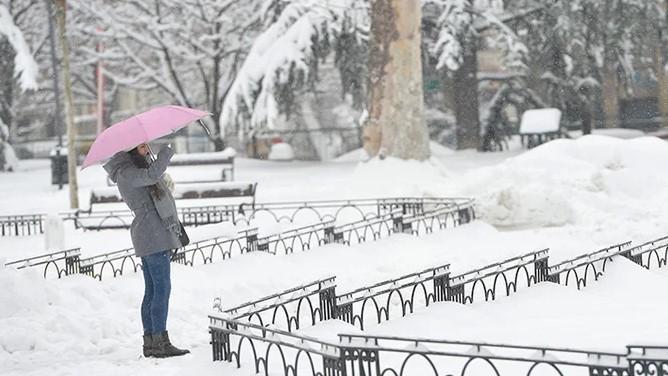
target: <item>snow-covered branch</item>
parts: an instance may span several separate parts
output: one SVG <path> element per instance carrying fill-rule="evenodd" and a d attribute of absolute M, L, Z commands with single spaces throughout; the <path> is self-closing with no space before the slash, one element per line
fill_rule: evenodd
<path fill-rule="evenodd" d="M 240 124 L 239 132 L 243 133 L 250 128 L 263 127 L 274 128 L 279 114 L 288 114 L 297 91 L 317 79 L 318 62 L 329 54 L 336 39 L 346 32 L 344 23 L 355 23 L 368 24 L 368 13 L 352 20 L 349 14 L 356 11 L 364 1 L 350 0 L 335 0 L 325 3 L 315 0 L 288 0 L 284 1 L 270 0 L 264 4 L 265 19 L 268 26 L 255 41 L 224 101 L 220 119 L 221 127 L 225 128 Z"/>
<path fill-rule="evenodd" d="M 12 17 L 8 9 L 4 6 L 0 4 L 0 35 L 4 35 L 9 41 L 16 53 L 15 60 L 15 75 L 20 77 L 20 85 L 23 91 L 38 88 L 37 80 L 38 72 L 38 66 L 30 50 L 20 29 L 16 26 Z"/>

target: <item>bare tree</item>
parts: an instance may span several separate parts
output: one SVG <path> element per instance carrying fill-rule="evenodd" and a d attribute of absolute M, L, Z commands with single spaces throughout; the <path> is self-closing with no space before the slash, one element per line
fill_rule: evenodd
<path fill-rule="evenodd" d="M 83 34 L 95 35 L 106 46 L 103 51 L 84 47 L 79 51 L 88 55 L 92 61 L 103 60 L 105 65 L 105 75 L 118 84 L 140 90 L 159 90 L 181 105 L 205 109 L 212 113 L 216 120 L 220 115 L 222 103 L 237 72 L 240 59 L 245 55 L 249 37 L 258 25 L 259 18 L 256 14 L 259 0 L 166 0 L 130 1 L 119 3 L 104 1 L 72 0 L 73 8 L 81 14 L 84 21 L 76 25 Z M 222 132 L 217 121 L 210 137 L 218 151 L 223 147 Z"/>

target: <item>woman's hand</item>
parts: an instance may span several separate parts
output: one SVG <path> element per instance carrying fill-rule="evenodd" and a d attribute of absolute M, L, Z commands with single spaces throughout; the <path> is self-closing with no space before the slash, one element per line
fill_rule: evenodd
<path fill-rule="evenodd" d="M 175 184 L 172 178 L 168 173 L 164 173 L 162 177 L 165 184 L 172 194 L 174 193 Z"/>

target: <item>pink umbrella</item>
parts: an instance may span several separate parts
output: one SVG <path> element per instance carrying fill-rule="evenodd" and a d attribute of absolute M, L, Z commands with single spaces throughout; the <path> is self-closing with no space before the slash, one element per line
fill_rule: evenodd
<path fill-rule="evenodd" d="M 210 113 L 180 106 L 168 105 L 155 108 L 127 119 L 109 127 L 98 136 L 92 145 L 82 165 L 82 169 L 108 158 L 121 151 L 131 149 L 141 144 L 146 143 L 175 132 L 195 121 L 210 115 Z"/>

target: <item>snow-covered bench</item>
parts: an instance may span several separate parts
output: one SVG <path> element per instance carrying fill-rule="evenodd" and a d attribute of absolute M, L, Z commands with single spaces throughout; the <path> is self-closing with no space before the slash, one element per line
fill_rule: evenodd
<path fill-rule="evenodd" d="M 174 155 L 170 162 L 170 166 L 176 166 L 176 168 L 167 171 L 177 184 L 188 184 L 218 182 L 225 182 L 234 181 L 234 161 L 236 153 L 234 149 L 229 148 L 220 152 L 181 154 Z M 178 166 L 197 166 L 204 165 L 211 166 L 201 171 L 194 173 L 191 168 L 188 173 L 184 173 Z M 106 181 L 109 187 L 116 185 L 107 177 Z M 212 165 L 222 165 L 222 169 L 218 170 Z M 181 179 L 184 174 L 185 178 Z"/>
<path fill-rule="evenodd" d="M 560 125 L 561 115 L 561 110 L 554 108 L 547 108 L 543 109 L 526 110 L 522 115 L 519 132 L 521 143 L 529 148 L 537 146 L 543 143 L 563 136 Z"/>
<path fill-rule="evenodd" d="M 178 154 L 173 157 L 170 163 L 170 166 L 182 166 L 205 165 L 224 165 L 222 172 L 222 181 L 234 181 L 234 161 L 236 153 L 234 149 L 228 148 L 219 152 L 218 152 L 183 154 Z"/>
<path fill-rule="evenodd" d="M 228 198 L 247 197 L 251 199 L 253 206 L 255 202 L 255 195 L 257 183 L 249 182 L 215 182 L 213 183 L 183 184 L 176 184 L 173 195 L 176 200 L 197 199 L 222 198 Z M 90 211 L 92 211 L 93 206 L 98 204 L 115 203 L 119 203 L 123 202 L 121 197 L 116 187 L 100 187 L 91 189 L 90 204 Z"/>

